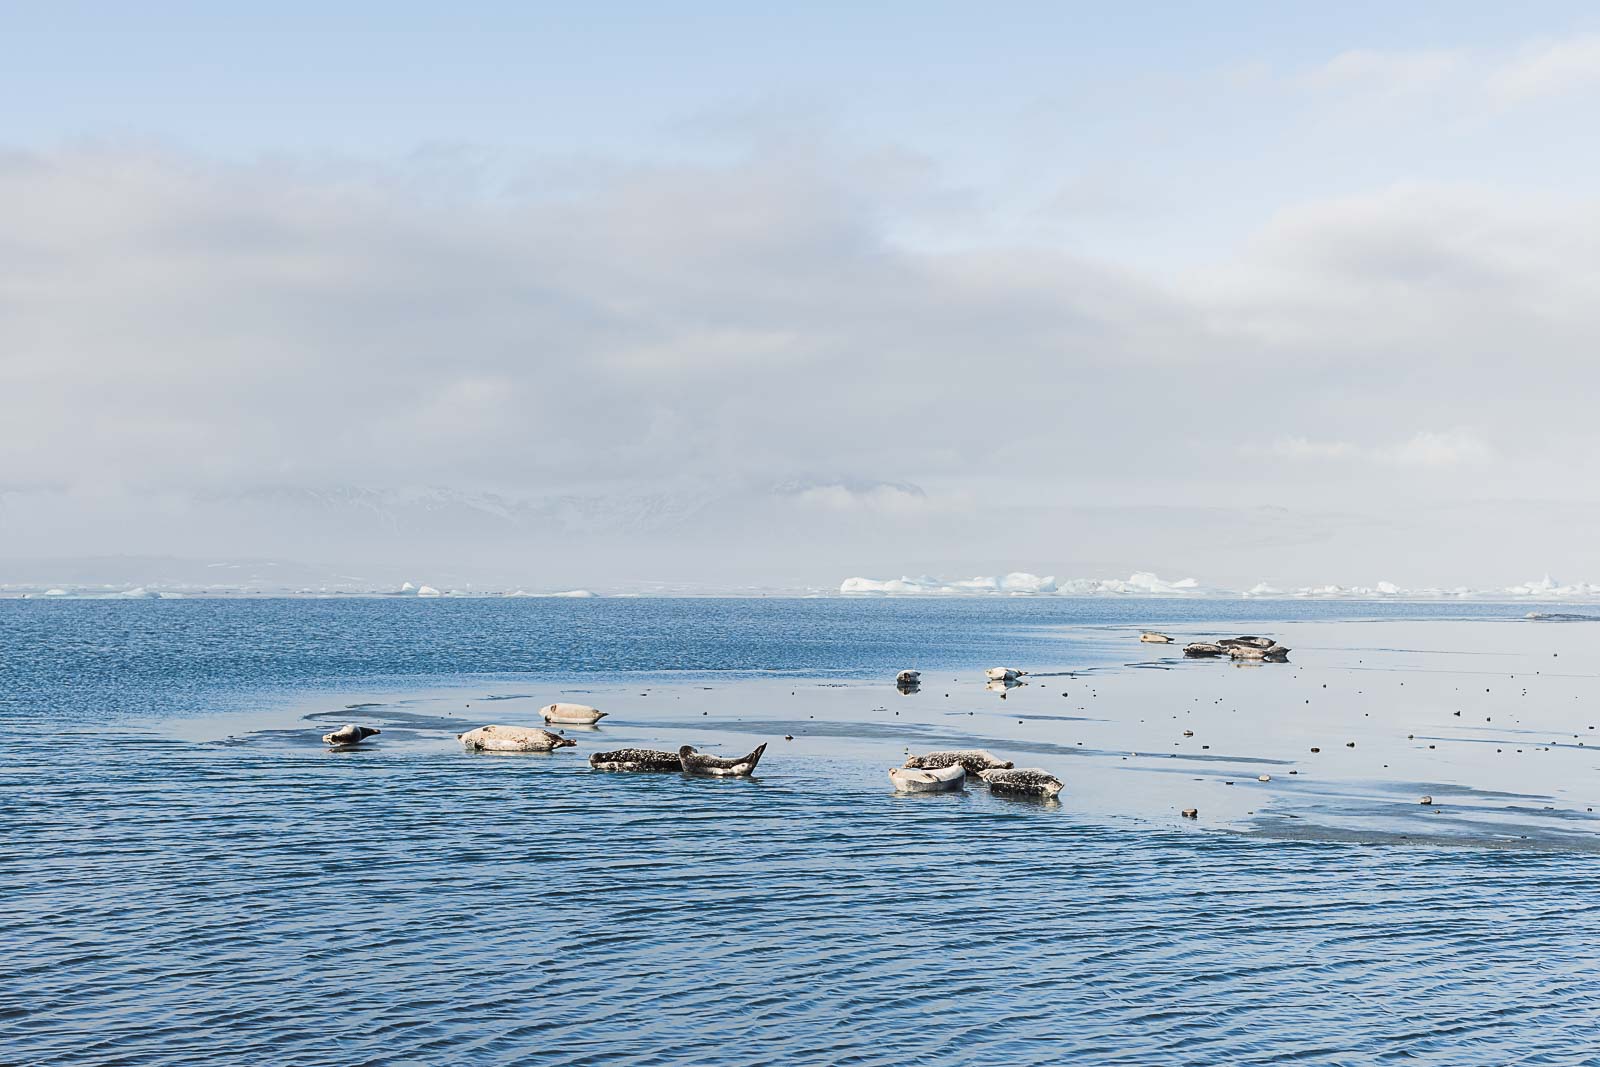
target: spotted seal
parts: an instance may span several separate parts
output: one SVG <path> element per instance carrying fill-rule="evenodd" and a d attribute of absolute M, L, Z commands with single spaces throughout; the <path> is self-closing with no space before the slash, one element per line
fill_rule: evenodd
<path fill-rule="evenodd" d="M 722 777 L 746 777 L 752 775 L 766 747 L 764 742 L 746 756 L 730 759 L 699 752 L 692 746 L 686 745 L 681 747 L 678 753 L 682 770 L 686 773 Z"/>
<path fill-rule="evenodd" d="M 908 758 L 903 766 L 907 768 L 930 770 L 936 770 L 960 765 L 967 774 L 977 775 L 988 769 L 1010 769 L 1015 765 L 1010 761 L 1002 760 L 985 750 L 953 750 L 933 752 Z"/>
<path fill-rule="evenodd" d="M 1225 648 L 1238 647 L 1250 647 L 1264 650 L 1273 646 L 1276 642 L 1271 638 L 1247 635 L 1234 638 L 1223 639 L 1216 642 L 1218 646 Z"/>
<path fill-rule="evenodd" d="M 989 785 L 991 792 L 1043 798 L 1051 798 L 1061 791 L 1063 784 L 1058 778 L 1041 769 L 991 769 L 980 772 L 979 776 Z"/>
<path fill-rule="evenodd" d="M 681 756 L 674 752 L 658 750 L 626 748 L 608 752 L 590 754 L 589 761 L 591 767 L 598 770 L 632 772 L 682 772 Z"/>

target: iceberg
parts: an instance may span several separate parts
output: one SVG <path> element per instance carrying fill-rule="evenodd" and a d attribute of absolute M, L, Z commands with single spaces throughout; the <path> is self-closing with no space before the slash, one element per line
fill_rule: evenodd
<path fill-rule="evenodd" d="M 514 592 L 505 595 L 514 598 L 595 598 L 599 595 L 586 589 L 578 589 L 560 592 L 546 593 L 538 593 L 519 589 Z"/>
<path fill-rule="evenodd" d="M 1199 590 L 1199 584 L 1193 577 L 1169 583 L 1150 572 L 1137 572 L 1128 579 L 1073 579 L 1059 583 L 1053 575 L 1041 576 L 1026 572 L 1011 572 L 1001 576 L 943 579 L 926 576 L 882 580 L 863 577 L 848 578 L 838 587 L 842 595 L 1004 595 L 1021 596 L 1063 594 L 1072 595 L 1122 594 L 1163 596 L 1189 594 Z"/>
<path fill-rule="evenodd" d="M 848 596 L 1008 595 L 1017 596 L 1059 595 L 1070 596 L 1298 598 L 1303 599 L 1357 600 L 1519 599 L 1600 601 L 1600 584 L 1585 583 L 1563 584 L 1549 577 L 1502 589 L 1455 587 L 1406 587 L 1385 579 L 1369 585 L 1324 584 L 1283 589 L 1261 581 L 1243 591 L 1203 586 L 1195 579 L 1165 580 L 1154 572 L 1138 571 L 1125 578 L 1078 578 L 1059 581 L 1053 576 L 1042 577 L 1022 571 L 999 576 L 945 579 L 928 576 L 904 576 L 896 579 L 848 578 L 839 587 L 839 593 Z"/>

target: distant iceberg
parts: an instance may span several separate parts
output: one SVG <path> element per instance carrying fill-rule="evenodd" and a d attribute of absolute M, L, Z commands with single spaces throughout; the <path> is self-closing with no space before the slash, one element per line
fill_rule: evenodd
<path fill-rule="evenodd" d="M 1242 590 L 1202 586 L 1194 577 L 1169 582 L 1152 572 L 1138 571 L 1126 578 L 1085 578 L 1062 580 L 1017 571 L 1003 576 L 956 579 L 904 576 L 896 579 L 848 578 L 839 586 L 839 594 L 850 596 L 885 596 L 1032 595 L 1159 597 L 1221 597 L 1347 600 L 1423 600 L 1446 599 L 1514 600 L 1522 599 L 1600 601 L 1600 584 L 1583 583 L 1563 584 L 1549 577 L 1505 588 L 1435 587 L 1408 588 L 1384 579 L 1369 586 L 1328 584 L 1283 589 L 1263 581 Z"/>
<path fill-rule="evenodd" d="M 505 595 L 515 598 L 595 598 L 599 595 L 589 590 L 581 589 L 547 593 L 533 592 L 520 589 Z"/>
<path fill-rule="evenodd" d="M 1095 595 L 1100 594 L 1181 595 L 1193 593 L 1200 588 L 1193 578 L 1168 583 L 1151 572 L 1137 572 L 1126 579 L 1073 579 L 1059 584 L 1054 576 L 1040 576 L 1025 572 L 1012 572 L 1002 576 L 950 580 L 924 576 L 883 580 L 860 577 L 847 578 L 838 591 L 844 595 L 904 596 L 909 595 Z"/>
<path fill-rule="evenodd" d="M 840 585 L 840 593 L 850 595 L 932 595 L 1003 594 L 1026 595 L 1052 593 L 1058 591 L 1054 576 L 1043 577 L 1023 572 L 1013 572 L 1003 576 L 950 580 L 939 579 L 927 576 L 882 580 L 857 577 L 847 579 Z"/>

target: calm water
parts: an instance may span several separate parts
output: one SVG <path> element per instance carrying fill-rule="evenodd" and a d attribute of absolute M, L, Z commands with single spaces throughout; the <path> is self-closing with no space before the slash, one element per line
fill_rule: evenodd
<path fill-rule="evenodd" d="M 897 799 L 843 747 L 812 761 L 774 750 L 757 782 L 591 774 L 580 756 L 475 759 L 460 752 L 434 702 L 360 710 L 384 717 L 383 743 L 359 754 L 330 755 L 315 740 L 352 693 L 439 690 L 544 692 L 559 678 L 627 679 L 686 710 L 702 683 L 725 687 L 759 671 L 815 680 L 1000 662 L 1086 667 L 1114 664 L 1127 654 L 1092 628 L 1146 623 L 1171 627 L 1349 616 L 1516 617 L 1530 607 L 1083 601 L 228 601 L 0 603 L 0 1061 L 9 1064 L 899 1063 L 1600 1063 L 1597 857 L 1583 853 L 1266 841 L 1088 818 L 1068 803 L 1053 809 L 988 797 Z M 751 714 L 783 723 L 782 686 L 751 681 Z M 214 720 L 241 726 L 194 733 L 183 724 Z"/>

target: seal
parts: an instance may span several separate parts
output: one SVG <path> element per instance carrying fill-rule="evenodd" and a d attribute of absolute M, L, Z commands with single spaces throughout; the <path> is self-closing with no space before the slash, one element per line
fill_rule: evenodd
<path fill-rule="evenodd" d="M 561 747 L 574 746 L 575 741 L 543 729 L 534 727 L 499 725 L 487 725 L 458 735 L 458 739 L 469 749 L 477 751 L 518 752 L 550 752 Z"/>
<path fill-rule="evenodd" d="M 1192 658 L 1214 658 L 1223 654 L 1224 650 L 1220 645 L 1211 643 L 1197 642 L 1187 645 L 1183 650 L 1183 655 Z"/>
<path fill-rule="evenodd" d="M 1015 668 L 1003 667 L 995 667 L 985 670 L 986 678 L 990 681 L 1015 681 L 1028 673 Z"/>
<path fill-rule="evenodd" d="M 985 750 L 950 750 L 933 752 L 908 758 L 902 766 L 913 769 L 936 770 L 957 766 L 962 767 L 967 774 L 977 775 L 987 769 L 1010 769 L 1015 765 L 1010 761 L 1002 760 Z"/>
<path fill-rule="evenodd" d="M 1216 644 L 1223 648 L 1238 647 L 1250 647 L 1264 650 L 1273 646 L 1276 642 L 1271 638 L 1247 635 L 1233 638 L 1219 640 Z"/>
<path fill-rule="evenodd" d="M 1147 631 L 1140 634 L 1140 641 L 1144 643 L 1173 643 L 1173 638 L 1165 634 L 1151 631 Z"/>
<path fill-rule="evenodd" d="M 896 681 L 897 685 L 904 687 L 916 686 L 920 684 L 920 678 L 921 672 L 909 669 L 900 671 L 896 677 Z"/>
<path fill-rule="evenodd" d="M 686 773 L 722 777 L 747 777 L 753 774 L 766 746 L 765 742 L 746 756 L 733 759 L 719 757 L 699 752 L 692 746 L 686 745 L 681 747 L 678 753 L 682 770 Z"/>
<path fill-rule="evenodd" d="M 586 705 L 567 703 L 554 703 L 540 709 L 541 716 L 548 723 L 587 725 L 594 723 L 608 714 Z"/>
<path fill-rule="evenodd" d="M 897 792 L 937 792 L 959 790 L 964 785 L 965 771 L 961 765 L 955 764 L 948 767 L 930 770 L 907 768 L 893 768 L 887 773 Z"/>
<path fill-rule="evenodd" d="M 681 758 L 677 753 L 659 750 L 627 748 L 608 752 L 590 754 L 589 765 L 596 770 L 631 772 L 665 772 L 680 773 L 682 769 Z"/>
<path fill-rule="evenodd" d="M 333 732 L 323 735 L 322 740 L 325 744 L 337 747 L 350 747 L 361 743 L 369 737 L 377 735 L 382 732 L 378 729 L 352 724 L 348 724 Z"/>
<path fill-rule="evenodd" d="M 1058 778 L 1041 769 L 991 769 L 980 772 L 980 777 L 989 785 L 991 792 L 1043 798 L 1051 798 L 1061 791 L 1063 784 Z"/>
<path fill-rule="evenodd" d="M 1286 662 L 1291 649 L 1279 644 L 1275 644 L 1264 651 L 1264 658 L 1270 661 L 1279 662 Z"/>
<path fill-rule="evenodd" d="M 1230 658 L 1237 660 L 1264 660 L 1267 655 L 1266 650 L 1252 646 L 1231 645 L 1225 647 Z"/>

